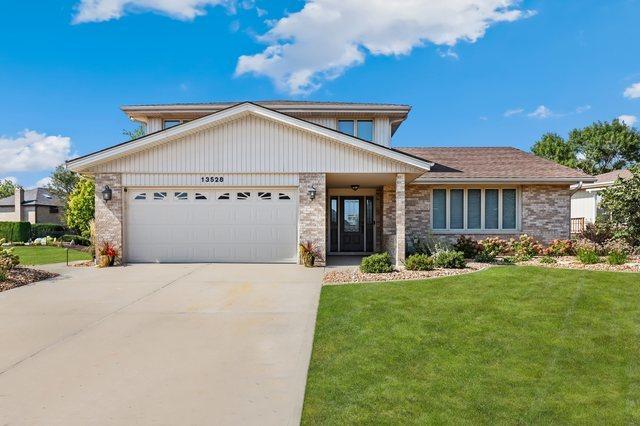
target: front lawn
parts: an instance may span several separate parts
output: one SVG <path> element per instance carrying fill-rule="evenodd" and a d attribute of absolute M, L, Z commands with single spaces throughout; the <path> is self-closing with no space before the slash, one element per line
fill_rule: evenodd
<path fill-rule="evenodd" d="M 21 266 L 22 265 L 36 265 L 56 263 L 63 263 L 67 261 L 66 248 L 47 246 L 18 246 L 13 249 L 15 254 L 19 256 Z M 69 261 L 87 260 L 91 260 L 93 256 L 89 253 L 73 249 L 69 249 Z"/>
<path fill-rule="evenodd" d="M 497 423 L 520 424 L 640 424 L 640 274 L 564 270 L 514 266 L 495 268 L 467 275 L 414 282 L 325 286 L 322 291 L 303 415 L 303 424 L 434 424 L 493 424 Z"/>

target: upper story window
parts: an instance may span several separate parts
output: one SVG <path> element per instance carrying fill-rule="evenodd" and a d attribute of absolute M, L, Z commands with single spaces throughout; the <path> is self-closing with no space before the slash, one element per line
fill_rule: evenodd
<path fill-rule="evenodd" d="M 362 139 L 369 141 L 373 140 L 373 120 L 338 120 L 338 131 L 355 136 Z"/>
<path fill-rule="evenodd" d="M 166 129 L 172 127 L 191 121 L 192 120 L 180 119 L 169 119 L 163 121 L 163 129 Z"/>
<path fill-rule="evenodd" d="M 446 231 L 516 230 L 518 225 L 518 203 L 517 190 L 513 188 L 489 188 L 485 189 L 475 188 L 464 189 L 460 188 L 442 189 L 433 189 L 432 204 L 432 229 Z"/>

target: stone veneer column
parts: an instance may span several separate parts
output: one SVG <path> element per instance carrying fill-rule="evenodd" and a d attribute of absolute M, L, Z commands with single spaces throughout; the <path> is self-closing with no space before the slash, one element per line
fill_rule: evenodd
<path fill-rule="evenodd" d="M 123 191 L 121 178 L 121 174 L 117 173 L 112 173 L 108 174 L 95 174 L 95 212 L 96 244 L 96 257 L 98 253 L 99 246 L 106 242 L 111 243 L 118 251 L 119 255 L 115 262 L 122 265 L 123 245 Z M 104 201 L 102 197 L 102 191 L 107 184 L 112 190 L 112 199 L 109 201 Z"/>
<path fill-rule="evenodd" d="M 326 229 L 327 218 L 326 205 L 327 201 L 326 180 L 326 175 L 323 173 L 301 173 L 299 176 L 299 216 L 298 220 L 299 238 L 300 243 L 311 242 L 320 254 L 321 258 L 315 259 L 315 266 L 325 266 L 326 262 L 326 240 L 327 236 Z M 314 200 L 309 199 L 308 190 L 313 186 L 316 190 L 316 195 Z M 301 263 L 300 258 L 297 262 Z"/>
<path fill-rule="evenodd" d="M 405 247 L 406 243 L 405 234 L 405 174 L 396 174 L 396 192 L 395 196 L 396 200 L 396 213 L 395 217 L 396 239 L 395 248 L 396 246 L 396 254 L 395 259 L 396 267 L 403 267 L 405 258 Z"/>
<path fill-rule="evenodd" d="M 395 193 L 396 189 L 395 185 L 384 185 L 382 192 L 382 249 L 389 253 L 395 263 L 395 244 L 396 214 Z"/>

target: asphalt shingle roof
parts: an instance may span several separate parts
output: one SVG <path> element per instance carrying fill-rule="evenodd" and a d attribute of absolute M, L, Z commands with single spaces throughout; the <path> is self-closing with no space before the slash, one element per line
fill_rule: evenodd
<path fill-rule="evenodd" d="M 49 191 L 45 188 L 35 188 L 35 189 L 24 190 L 24 200 L 22 205 L 56 206 L 61 206 L 64 204 L 54 195 L 49 193 Z M 0 206 L 14 206 L 15 199 L 13 194 L 8 197 L 0 199 Z"/>

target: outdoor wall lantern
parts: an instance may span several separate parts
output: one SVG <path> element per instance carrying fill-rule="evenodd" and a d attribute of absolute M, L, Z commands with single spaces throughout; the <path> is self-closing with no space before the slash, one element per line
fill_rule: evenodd
<path fill-rule="evenodd" d="M 315 186 L 312 185 L 308 192 L 307 192 L 310 199 L 310 200 L 314 200 L 316 195 L 316 190 Z"/>
<path fill-rule="evenodd" d="M 351 185 L 351 189 L 354 191 L 357 191 L 359 189 L 360 185 L 354 184 L 355 185 Z"/>
<path fill-rule="evenodd" d="M 104 201 L 110 201 L 112 198 L 112 189 L 107 185 L 105 185 L 105 186 L 101 193 L 102 193 L 102 197 Z"/>

